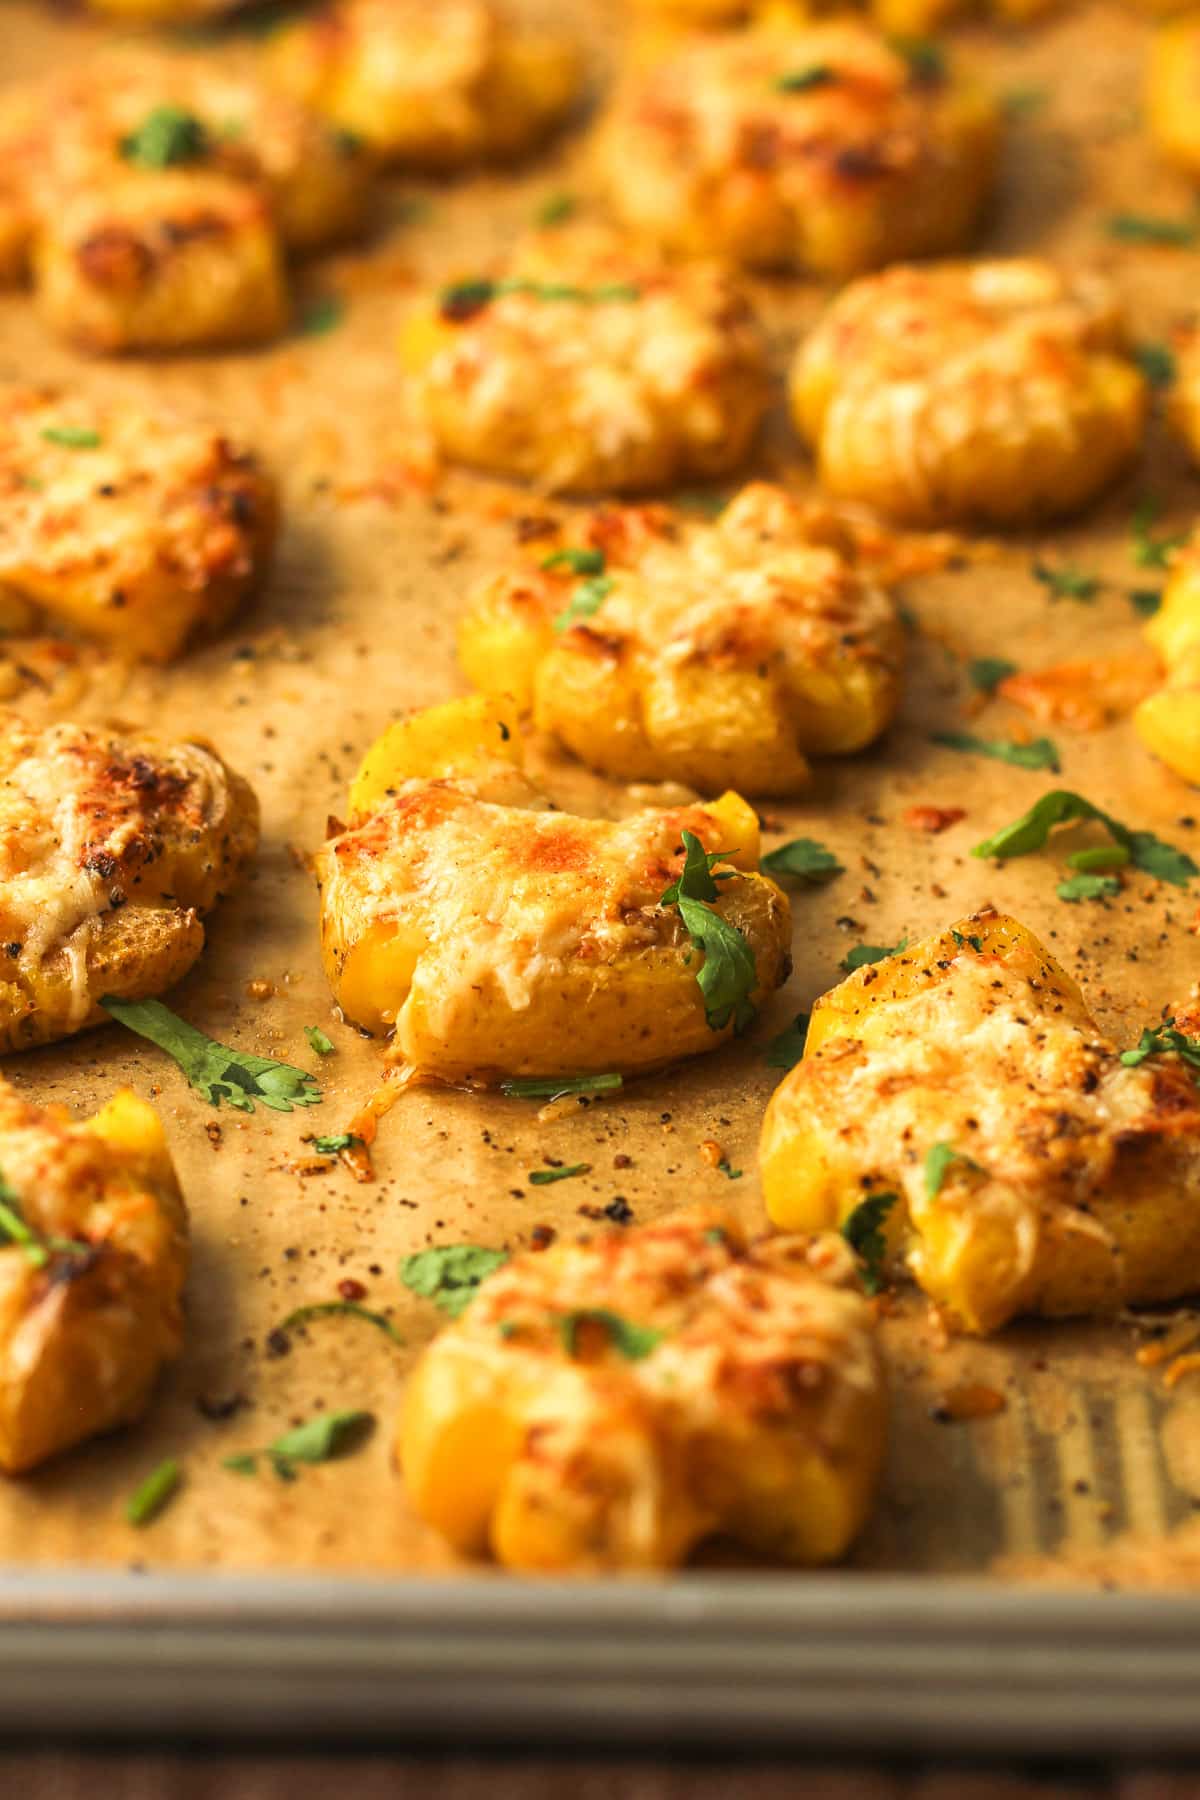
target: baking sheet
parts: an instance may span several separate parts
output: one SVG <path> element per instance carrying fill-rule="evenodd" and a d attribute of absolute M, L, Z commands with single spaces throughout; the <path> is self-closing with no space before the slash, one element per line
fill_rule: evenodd
<path fill-rule="evenodd" d="M 408 1511 L 390 1456 L 390 1426 L 407 1371 L 439 1317 L 398 1284 L 399 1257 L 437 1241 L 523 1244 L 537 1225 L 571 1232 L 620 1195 L 641 1221 L 701 1197 L 763 1224 L 754 1155 L 763 1106 L 778 1076 L 764 1062 L 766 1041 L 833 981 L 850 945 L 917 937 L 988 901 L 1022 917 L 1080 979 L 1103 1025 L 1127 1042 L 1195 979 L 1198 887 L 1191 894 L 1134 878 L 1114 907 L 1058 902 L 1061 853 L 993 868 L 969 857 L 970 847 L 1057 781 L 934 748 L 927 733 L 964 726 L 961 657 L 999 653 L 1033 669 L 1072 655 L 1130 654 L 1140 641 L 1127 590 L 1151 580 L 1130 558 L 1130 513 L 1145 491 L 1162 499 L 1164 530 L 1191 523 L 1196 483 L 1157 420 L 1141 469 L 1083 522 L 909 582 L 904 597 L 917 622 L 903 717 L 876 752 L 823 766 L 801 802 L 768 809 L 781 838 L 805 833 L 831 845 L 849 871 L 826 889 L 795 893 L 795 975 L 747 1041 L 546 1124 L 526 1103 L 412 1090 L 381 1123 L 372 1185 L 341 1169 L 303 1176 L 304 1133 L 342 1130 L 380 1076 L 380 1050 L 335 1020 L 318 964 L 315 889 L 305 866 L 365 747 L 397 712 L 459 692 L 452 631 L 474 581 L 511 555 L 516 516 L 545 509 L 539 498 L 459 473 L 436 476 L 411 417 L 393 343 L 419 282 L 469 274 L 554 192 L 588 193 L 582 143 L 571 140 L 524 172 L 439 184 L 392 183 L 374 240 L 304 271 L 302 294 L 345 300 L 337 328 L 246 355 L 96 364 L 49 340 L 24 295 L 0 295 L 0 374 L 179 404 L 226 422 L 261 448 L 283 482 L 286 528 L 269 590 L 220 642 L 168 671 L 124 674 L 88 652 L 45 682 L 46 659 L 16 651 L 6 677 L 21 709 L 206 732 L 259 789 L 264 843 L 253 877 L 212 921 L 207 954 L 170 1003 L 221 1040 L 312 1067 L 302 1026 L 320 1024 L 337 1048 L 320 1066 L 324 1105 L 290 1116 L 212 1112 L 159 1054 L 113 1027 L 5 1064 L 25 1092 L 88 1110 L 124 1081 L 158 1101 L 191 1207 L 194 1237 L 187 1348 L 144 1424 L 0 1487 L 0 1562 L 155 1570 L 450 1572 L 455 1559 Z M 1061 1552 L 1083 1580 L 1196 1581 L 1195 1538 L 1169 1539 L 1200 1501 L 1200 1377 L 1167 1391 L 1158 1371 L 1138 1367 L 1129 1326 L 1016 1327 L 991 1343 L 944 1342 L 910 1294 L 883 1326 L 895 1374 L 891 1462 L 877 1514 L 833 1593 L 862 1586 L 867 1572 L 1056 1574 Z M 1137 132 L 1135 87 L 1144 26 L 1127 12 L 1096 6 L 1020 36 L 969 33 L 962 45 L 1014 99 L 1004 181 L 984 245 L 1005 252 L 1037 247 L 1110 268 L 1135 315 L 1137 338 L 1156 341 L 1192 305 L 1195 253 L 1113 244 L 1102 223 L 1117 208 L 1183 214 L 1192 195 L 1158 167 Z M 1087 734 L 1056 727 L 1066 786 L 1200 856 L 1200 797 L 1152 761 L 1122 722 Z M 226 1473 L 220 1461 L 323 1407 L 369 1407 L 380 1425 L 364 1451 L 283 1484 Z M 14 78 L 94 51 L 111 33 L 10 0 L 4 12 L 5 71 Z M 360 1281 L 408 1340 L 404 1351 L 354 1320 L 335 1317 L 281 1343 L 274 1329 L 299 1304 L 333 1298 L 344 1279 Z M 186 1488 L 151 1530 L 134 1532 L 120 1510 L 139 1479 L 168 1454 L 182 1460 Z M 824 297 L 815 283 L 758 284 L 781 363 Z M 1106 578 L 1093 605 L 1050 601 L 1029 566 L 1049 549 Z M 620 811 L 629 796 L 549 758 L 546 776 L 563 802 Z M 602 0 L 563 0 L 590 42 L 598 81 L 612 58 L 615 10 Z M 966 1382 L 994 1388 L 1006 1403 L 993 1417 L 939 1424 L 937 1401 Z M 774 421 L 756 472 L 808 479 L 782 420 Z M 936 838 L 902 824 L 911 804 L 965 805 L 968 818 Z M 535 1190 L 527 1177 L 549 1158 L 592 1163 L 589 1177 Z M 1002 736 L 1030 721 L 998 701 L 980 728 Z M 700 1157 L 711 1138 L 743 1177 L 732 1182 Z M 0 1617 L 22 1611 L 20 1583 L 0 1588 Z M 801 1608 L 807 1577 L 784 1578 Z"/>

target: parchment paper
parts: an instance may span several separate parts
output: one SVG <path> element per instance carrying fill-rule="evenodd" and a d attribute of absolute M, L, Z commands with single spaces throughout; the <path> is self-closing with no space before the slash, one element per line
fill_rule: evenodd
<path fill-rule="evenodd" d="M 1133 654 L 1141 640 L 1126 590 L 1158 579 L 1132 564 L 1129 517 L 1142 492 L 1162 498 L 1164 529 L 1191 523 L 1196 481 L 1157 420 L 1141 469 L 1083 522 L 908 583 L 904 599 L 917 620 L 904 714 L 881 748 L 824 766 L 800 803 L 769 806 L 773 842 L 804 832 L 837 850 L 848 872 L 826 889 L 794 892 L 795 975 L 748 1040 L 545 1125 L 527 1103 L 455 1093 L 410 1092 L 381 1123 L 372 1185 L 342 1170 L 302 1177 L 303 1134 L 341 1130 L 378 1081 L 381 1050 L 335 1019 L 317 959 L 315 890 L 302 858 L 318 844 L 363 750 L 397 712 L 460 692 L 452 630 L 474 581 L 512 553 L 516 515 L 545 509 L 540 498 L 460 473 L 433 479 L 404 394 L 393 341 L 417 283 L 468 274 L 557 191 L 588 192 L 581 140 L 571 140 L 524 171 L 432 185 L 391 183 L 373 241 L 304 271 L 303 296 L 340 295 L 346 312 L 337 328 L 246 355 L 100 364 L 52 342 L 23 294 L 0 294 L 0 374 L 177 403 L 222 420 L 260 447 L 283 482 L 287 524 L 270 588 L 222 640 L 167 671 L 125 675 L 89 652 L 48 687 L 18 687 L 19 707 L 207 732 L 262 796 L 265 836 L 256 872 L 211 923 L 208 952 L 170 1004 L 221 1040 L 317 1068 L 301 1028 L 318 1023 L 337 1046 L 319 1066 L 324 1105 L 292 1115 L 216 1113 L 192 1095 L 168 1059 L 113 1027 L 5 1065 L 32 1097 L 88 1110 L 124 1081 L 158 1100 L 190 1203 L 194 1233 L 187 1350 L 143 1425 L 71 1453 L 31 1478 L 0 1483 L 0 1560 L 252 1568 L 446 1569 L 451 1557 L 409 1513 L 390 1455 L 391 1425 L 407 1369 L 440 1317 L 398 1284 L 399 1257 L 438 1240 L 521 1245 L 537 1225 L 571 1233 L 620 1195 L 640 1220 L 703 1197 L 763 1224 L 754 1153 L 763 1107 L 777 1076 L 763 1060 L 767 1040 L 838 977 L 837 961 L 853 943 L 921 935 L 988 901 L 1024 919 L 1078 975 L 1104 1026 L 1127 1041 L 1196 977 L 1198 884 L 1190 894 L 1135 877 L 1118 904 L 1069 906 L 1055 898 L 1063 851 L 992 869 L 968 849 L 1057 781 L 931 746 L 930 730 L 971 727 L 959 659 L 987 652 L 1035 669 L 1070 655 Z M 986 1344 L 941 1339 L 911 1293 L 884 1324 L 895 1384 L 892 1460 L 878 1511 L 851 1568 L 981 1572 L 998 1557 L 1097 1552 L 1120 1533 L 1157 1539 L 1200 1505 L 1200 1376 L 1167 1393 L 1159 1371 L 1138 1368 L 1129 1326 L 1021 1326 Z M 1016 95 L 1004 179 L 984 246 L 1004 253 L 1036 247 L 1112 269 L 1144 340 L 1157 340 L 1193 304 L 1197 253 L 1113 244 L 1102 222 L 1116 208 L 1182 215 L 1192 196 L 1138 137 L 1136 105 L 1144 25 L 1125 11 L 1093 7 L 1021 35 L 969 33 L 962 49 Z M 1200 855 L 1200 796 L 1156 765 L 1122 722 L 1088 734 L 1055 727 L 1066 787 Z M 267 1441 L 321 1407 L 372 1409 L 380 1425 L 366 1449 L 287 1484 L 225 1473 L 223 1456 Z M 2 19 L 5 75 L 14 78 L 96 50 L 102 29 L 9 0 Z M 298 1304 L 335 1298 L 347 1278 L 406 1335 L 405 1351 L 351 1318 L 324 1320 L 282 1347 L 271 1331 Z M 167 1454 L 183 1461 L 187 1486 L 153 1528 L 137 1534 L 120 1513 L 136 1482 Z M 814 283 L 759 284 L 781 363 L 824 297 Z M 1043 551 L 1060 552 L 1106 580 L 1095 603 L 1052 602 L 1029 568 Z M 968 1381 L 997 1389 L 1007 1404 L 993 1416 L 947 1425 L 930 1416 L 939 1399 Z M 603 0 L 563 2 L 590 41 L 599 83 L 611 58 L 616 14 Z M 570 804 L 619 810 L 630 798 L 565 765 L 549 766 L 556 793 Z M 808 480 L 796 442 L 776 419 L 757 470 Z M 902 824 L 913 803 L 967 807 L 965 821 L 932 838 Z M 539 1190 L 526 1177 L 549 1157 L 592 1163 L 592 1174 Z M 1002 736 L 1030 728 L 1028 717 L 997 701 L 973 728 Z M 742 1178 L 730 1181 L 699 1154 L 715 1139 Z M 1151 1558 L 1158 1579 L 1188 1571 L 1165 1550 Z"/>

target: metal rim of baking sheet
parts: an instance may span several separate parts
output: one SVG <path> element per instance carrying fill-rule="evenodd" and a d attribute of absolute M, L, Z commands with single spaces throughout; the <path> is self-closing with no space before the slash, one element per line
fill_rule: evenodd
<path fill-rule="evenodd" d="M 660 1580 L 520 1582 L 502 1577 L 387 1578 L 0 1570 L 0 1727 L 6 1735 L 303 1739 L 643 1744 L 1043 1753 L 1084 1758 L 1124 1751 L 1179 1753 L 1200 1749 L 1200 1594 L 1069 1591 L 914 1577 L 692 1574 Z"/>

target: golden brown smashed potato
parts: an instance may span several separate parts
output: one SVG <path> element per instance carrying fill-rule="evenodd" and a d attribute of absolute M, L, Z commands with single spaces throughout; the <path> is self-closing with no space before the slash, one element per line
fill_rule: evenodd
<path fill-rule="evenodd" d="M 37 1107 L 25 1101 L 7 1081 L 0 1082 L 0 1470 L 23 1472 L 71 1445 L 140 1417 L 162 1365 L 178 1353 L 182 1340 L 182 1292 L 188 1261 L 186 1212 L 160 1121 L 152 1108 L 129 1090 L 120 1091 L 92 1119 L 76 1124 L 63 1106 Z"/>
<path fill-rule="evenodd" d="M 1151 37 L 1147 71 L 1146 96 L 1146 118 L 1151 136 L 1168 159 L 1192 175 L 1200 175 L 1200 19 L 1192 12 L 1159 26 Z"/>
<path fill-rule="evenodd" d="M 566 37 L 522 27 L 487 0 L 336 0 L 277 36 L 268 51 L 268 72 L 288 91 L 364 141 L 383 160 L 417 168 L 449 169 L 485 158 L 507 158 L 528 151 L 561 121 L 577 95 L 581 73 L 575 47 Z"/>
<path fill-rule="evenodd" d="M 852 974 L 816 1004 L 802 1061 L 789 1073 L 768 1104 L 760 1151 L 764 1196 L 771 1219 L 786 1231 L 842 1226 L 869 1197 L 895 1195 L 886 1216 L 889 1245 L 928 1294 L 968 1331 L 991 1332 L 1019 1314 L 1058 1316 L 1113 1312 L 1124 1304 L 1166 1301 L 1200 1288 L 1200 1097 L 1191 1070 L 1169 1048 L 1129 1066 L 1092 1019 L 1076 985 L 1025 927 L 988 911 Z"/>
<path fill-rule="evenodd" d="M 726 256 L 753 269 L 802 269 L 843 278 L 897 258 L 955 249 L 968 237 L 991 185 L 998 133 L 997 112 L 992 99 L 941 66 L 912 61 L 864 23 L 844 19 L 780 29 L 767 28 L 686 43 L 655 67 L 632 70 L 601 131 L 600 163 L 612 205 L 625 224 L 678 253 Z"/>
<path fill-rule="evenodd" d="M 49 617 L 134 659 L 168 661 L 192 638 L 217 631 L 263 575 L 276 530 L 276 490 L 252 456 L 212 429 L 163 413 L 147 413 L 126 404 L 102 406 L 50 390 L 0 388 L 0 595 L 32 603 Z"/>
<path fill-rule="evenodd" d="M 145 52 L 115 56 L 0 95 L 0 154 L 8 171 L 0 188 L 0 271 L 15 279 L 31 266 L 37 298 L 52 327 L 84 347 L 107 352 L 252 342 L 278 334 L 289 311 L 284 264 L 287 253 L 314 250 L 359 228 L 365 216 L 371 164 L 360 145 L 289 98 L 201 59 Z"/>
<path fill-rule="evenodd" d="M 624 780 L 678 780 L 710 793 L 729 786 L 751 794 L 788 793 L 808 780 L 807 753 L 836 754 L 862 749 L 886 727 L 898 704 L 904 633 L 892 599 L 870 574 L 855 567 L 853 546 L 823 512 L 794 501 L 781 489 L 760 482 L 742 490 L 714 524 L 687 519 L 665 508 L 605 509 L 570 529 L 561 544 L 538 539 L 536 561 L 488 583 L 460 627 L 459 658 L 473 685 L 498 698 L 507 695 L 590 766 Z"/>
<path fill-rule="evenodd" d="M 763 1555 L 799 1564 L 827 1563 L 843 1553 L 865 1520 L 881 1467 L 886 1433 L 886 1399 L 871 1310 L 859 1293 L 847 1247 L 835 1237 L 772 1236 L 747 1243 L 734 1223 L 718 1211 L 695 1211 L 653 1225 L 604 1233 L 586 1242 L 517 1255 L 485 1281 L 463 1315 L 436 1338 L 409 1384 L 397 1442 L 411 1503 L 464 1554 L 490 1554 L 517 1571 L 576 1573 L 675 1566 L 704 1538 L 720 1533 Z"/>
<path fill-rule="evenodd" d="M 837 297 L 797 355 L 790 388 L 797 427 L 814 448 L 822 483 L 831 493 L 868 502 L 897 519 L 930 525 L 969 519 L 1008 524 L 1072 512 L 1096 496 L 1136 455 L 1147 409 L 1145 381 L 1123 353 L 1120 318 L 1108 283 L 1082 274 L 1070 280 L 1039 259 L 1013 260 L 896 268 L 855 283 Z"/>
<path fill-rule="evenodd" d="M 715 1048 L 739 1028 L 756 1002 L 786 978 L 791 917 L 785 896 L 758 868 L 759 832 L 754 811 L 734 793 L 704 805 L 640 812 L 617 822 L 555 811 L 522 773 L 520 743 L 502 708 L 476 696 L 419 713 L 393 727 L 368 754 L 351 794 L 352 824 L 324 845 L 318 856 L 324 969 L 346 1017 L 373 1032 L 391 1032 L 390 1060 L 445 1081 L 493 1082 L 502 1077 L 637 1072 Z M 675 906 L 658 904 L 681 870 L 684 830 L 738 873 L 723 876 L 713 909 L 701 904 L 699 921 L 720 915 L 703 957 Z M 734 992 L 706 992 L 701 976 L 711 953 L 713 969 L 735 974 Z"/>
<path fill-rule="evenodd" d="M 1023 24 L 1061 8 L 1064 0 L 860 0 L 860 6 L 882 30 L 901 38 L 925 39 L 952 23 L 978 15 L 1010 24 Z M 653 23 L 682 28 L 729 26 L 742 23 L 795 24 L 850 9 L 833 0 L 703 0 L 632 0 L 634 13 Z"/>
<path fill-rule="evenodd" d="M 674 268 L 602 228 L 580 225 L 533 235 L 490 277 L 466 280 L 444 290 L 408 319 L 402 339 L 402 358 L 417 382 L 427 423 L 440 450 L 449 458 L 563 491 L 642 490 L 727 472 L 743 461 L 766 408 L 769 392 L 765 340 L 745 294 L 725 272 L 711 266 Z"/>
<path fill-rule="evenodd" d="M 24 1049 L 69 1035 L 103 1019 L 100 997 L 143 998 L 160 993 L 182 977 L 198 958 L 204 942 L 202 918 L 234 883 L 256 849 L 258 807 L 250 787 L 202 742 L 159 743 L 155 739 L 57 724 L 36 732 L 9 715 L 0 726 L 0 1052 Z"/>
<path fill-rule="evenodd" d="M 1140 702 L 1133 714 L 1134 727 L 1148 748 L 1186 781 L 1200 786 L 1200 541 L 1193 539 L 1179 552 L 1167 582 L 1159 611 L 1148 622 L 1144 633 L 1161 658 L 1164 668 L 1164 684 Z"/>

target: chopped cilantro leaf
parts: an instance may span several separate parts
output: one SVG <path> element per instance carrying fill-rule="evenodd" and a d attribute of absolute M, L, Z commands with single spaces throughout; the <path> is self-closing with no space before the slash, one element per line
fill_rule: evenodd
<path fill-rule="evenodd" d="M 363 1146 L 364 1139 L 348 1131 L 336 1134 L 312 1136 L 309 1140 L 316 1155 L 332 1157 L 354 1148 Z"/>
<path fill-rule="evenodd" d="M 983 1172 L 978 1164 L 968 1155 L 959 1151 L 949 1142 L 937 1142 L 927 1152 L 924 1165 L 924 1181 L 926 1196 L 931 1199 L 936 1198 L 952 1165 L 957 1162 L 976 1172 Z"/>
<path fill-rule="evenodd" d="M 99 1004 L 120 1024 L 155 1043 L 175 1060 L 196 1093 L 217 1107 L 223 1100 L 236 1109 L 253 1113 L 256 1101 L 273 1110 L 289 1112 L 295 1107 L 317 1104 L 322 1098 L 313 1075 L 281 1062 L 230 1049 L 188 1024 L 157 1000 L 131 1001 L 103 995 Z"/>
<path fill-rule="evenodd" d="M 811 882 L 825 882 L 844 872 L 843 867 L 832 853 L 818 842 L 808 838 L 796 838 L 769 852 L 762 858 L 762 868 L 773 875 L 787 875 Z"/>
<path fill-rule="evenodd" d="M 974 856 L 1006 859 L 1035 852 L 1045 846 L 1055 826 L 1077 820 L 1095 820 L 1105 827 L 1116 843 L 1127 850 L 1132 865 L 1157 878 L 1184 887 L 1200 870 L 1190 856 L 1145 831 L 1130 829 L 1076 793 L 1066 790 L 1053 790 L 1042 796 L 1022 817 L 973 848 Z"/>
<path fill-rule="evenodd" d="M 1000 739 L 986 739 L 963 732 L 939 732 L 932 734 L 932 741 L 945 747 L 966 753 L 980 754 L 1012 765 L 1031 770 L 1050 770 L 1058 774 L 1061 766 L 1057 749 L 1052 741 L 1044 737 L 1023 743 Z"/>
<path fill-rule="evenodd" d="M 968 944 L 978 954 L 982 954 L 982 937 L 976 934 L 963 934 L 955 928 L 951 928 L 951 937 L 957 947 L 962 948 L 964 944 Z"/>
<path fill-rule="evenodd" d="M 732 1169 L 727 1157 L 722 1157 L 716 1165 L 717 1170 L 731 1180 L 741 1179 L 744 1172 L 740 1169 Z"/>
<path fill-rule="evenodd" d="M 1120 1060 L 1125 1066 L 1136 1067 L 1149 1058 L 1174 1052 L 1192 1071 L 1195 1078 L 1200 1082 L 1200 1039 L 1187 1036 L 1176 1029 L 1171 1019 L 1156 1029 L 1143 1029 L 1137 1047 L 1121 1053 Z"/>
<path fill-rule="evenodd" d="M 73 449 L 94 449 L 100 447 L 102 443 L 101 435 L 92 428 L 60 426 L 50 426 L 43 429 L 40 434 L 43 440 L 58 446 Z"/>
<path fill-rule="evenodd" d="M 550 553 L 542 559 L 540 566 L 545 570 L 551 571 L 561 568 L 567 568 L 577 575 L 586 576 L 602 574 L 605 567 L 605 554 L 602 549 L 587 547 L 565 547 Z"/>
<path fill-rule="evenodd" d="M 563 223 L 574 215 L 578 207 L 578 201 L 572 194 L 563 191 L 547 196 L 538 209 L 535 218 L 536 225 L 543 228 L 554 226 Z"/>
<path fill-rule="evenodd" d="M 1146 498 L 1136 508 L 1131 522 L 1133 558 L 1137 566 L 1145 568 L 1165 568 L 1169 566 L 1172 552 L 1187 542 L 1190 535 L 1188 531 L 1155 536 L 1152 527 L 1162 508 L 1154 498 Z"/>
<path fill-rule="evenodd" d="M 1146 618 L 1154 616 L 1161 609 L 1162 599 L 1161 589 L 1145 588 L 1136 588 L 1128 591 L 1128 599 L 1139 616 Z"/>
<path fill-rule="evenodd" d="M 769 1067 L 789 1069 L 801 1060 L 810 1021 L 810 1014 L 798 1013 L 791 1025 L 772 1039 L 767 1049 L 766 1062 Z"/>
<path fill-rule="evenodd" d="M 297 1308 L 284 1319 L 278 1329 L 286 1331 L 304 1326 L 317 1319 L 336 1315 L 349 1316 L 370 1324 L 380 1330 L 398 1345 L 403 1345 L 405 1340 L 384 1314 L 369 1309 L 354 1301 L 334 1301 L 311 1303 Z"/>
<path fill-rule="evenodd" d="M 345 302 L 338 295 L 326 294 L 316 298 L 302 308 L 297 323 L 298 334 L 308 336 L 326 334 L 340 324 L 345 314 Z"/>
<path fill-rule="evenodd" d="M 1174 353 L 1169 345 L 1161 342 L 1145 342 L 1135 347 L 1133 355 L 1148 383 L 1154 388 L 1163 388 L 1172 384 L 1176 377 L 1177 367 Z"/>
<path fill-rule="evenodd" d="M 553 1100 L 571 1095 L 582 1095 L 619 1090 L 623 1085 L 623 1078 L 618 1072 L 574 1076 L 526 1077 L 511 1078 L 500 1083 L 500 1091 L 507 1097 L 531 1100 Z"/>
<path fill-rule="evenodd" d="M 573 591 L 567 606 L 552 622 L 556 632 L 564 632 L 572 627 L 579 621 L 594 616 L 615 585 L 614 579 L 607 575 L 598 575 L 578 584 Z"/>
<path fill-rule="evenodd" d="M 773 82 L 776 90 L 783 93 L 802 93 L 837 83 L 839 76 L 837 69 L 825 64 L 815 64 L 808 67 L 784 73 Z"/>
<path fill-rule="evenodd" d="M 1159 245 L 1182 246 L 1194 243 L 1197 235 L 1197 222 L 1189 219 L 1172 219 L 1161 216 L 1132 212 L 1120 212 L 1109 216 L 1106 227 L 1109 236 L 1120 241 Z"/>
<path fill-rule="evenodd" d="M 573 1165 L 540 1168 L 529 1172 L 528 1178 L 532 1185 L 547 1185 L 588 1173 L 591 1169 L 591 1164 L 585 1162 Z"/>
<path fill-rule="evenodd" d="M 578 1353 L 580 1327 L 590 1324 L 604 1329 L 613 1348 L 628 1360 L 635 1361 L 644 1359 L 656 1348 L 666 1334 L 662 1331 L 642 1326 L 607 1308 L 574 1309 L 561 1317 L 560 1328 L 563 1343 L 568 1355 L 574 1358 Z"/>
<path fill-rule="evenodd" d="M 999 684 L 1011 675 L 1018 672 L 1018 665 L 1006 659 L 997 657 L 981 657 L 970 661 L 967 666 L 968 679 L 975 688 L 989 694 L 994 693 Z"/>
<path fill-rule="evenodd" d="M 1109 871 L 1128 865 L 1132 859 L 1129 849 L 1123 844 L 1113 843 L 1087 848 L 1071 853 L 1067 858 L 1068 865 L 1073 869 L 1086 872 Z"/>
<path fill-rule="evenodd" d="M 474 1297 L 482 1282 L 508 1261 L 508 1252 L 467 1244 L 437 1246 L 408 1255 L 401 1261 L 399 1273 L 402 1283 L 413 1293 L 430 1300 L 451 1317 L 458 1317 Z"/>
<path fill-rule="evenodd" d="M 907 947 L 907 938 L 903 938 L 895 946 L 879 946 L 864 944 L 853 947 L 839 963 L 839 967 L 848 973 L 852 973 L 862 967 L 878 963 L 898 953 Z"/>
<path fill-rule="evenodd" d="M 78 1258 L 90 1257 L 92 1248 L 84 1241 L 45 1235 L 36 1230 L 25 1220 L 20 1198 L 4 1176 L 0 1173 L 0 1248 L 6 1243 L 18 1246 L 34 1269 L 46 1267 L 53 1253 Z"/>
<path fill-rule="evenodd" d="M 712 857 L 690 831 L 682 833 L 686 861 L 681 875 L 660 897 L 659 906 L 676 905 L 692 943 L 705 954 L 696 976 L 704 1000 L 707 1023 L 714 1032 L 724 1029 L 732 1020 L 735 1032 L 740 1034 L 755 1014 L 750 998 L 757 984 L 756 962 L 743 934 L 706 903 L 719 897 L 711 871 Z"/>
<path fill-rule="evenodd" d="M 1050 565 L 1039 559 L 1032 564 L 1032 572 L 1035 579 L 1047 587 L 1053 600 L 1070 599 L 1085 603 L 1095 598 L 1101 586 L 1099 578 L 1086 573 L 1071 565 Z"/>
<path fill-rule="evenodd" d="M 314 1053 L 324 1057 L 334 1053 L 335 1047 L 332 1041 L 319 1026 L 305 1026 L 304 1031 L 307 1040 Z"/>
<path fill-rule="evenodd" d="M 1113 896 L 1121 892 L 1121 883 L 1117 877 L 1103 874 L 1079 873 L 1059 883 L 1056 889 L 1057 897 L 1065 902 L 1076 903 L 1092 900 L 1099 901 Z"/>
<path fill-rule="evenodd" d="M 900 1197 L 893 1190 L 870 1195 L 851 1212 L 841 1227 L 841 1234 L 862 1264 L 861 1275 L 864 1290 L 871 1295 L 878 1294 L 883 1284 L 883 1265 L 887 1252 L 886 1220 Z"/>
<path fill-rule="evenodd" d="M 166 1459 L 158 1465 L 136 1489 L 126 1504 L 125 1517 L 130 1525 L 140 1528 L 149 1524 L 163 1511 L 178 1490 L 182 1482 L 182 1471 L 177 1459 Z"/>
<path fill-rule="evenodd" d="M 164 104 L 152 110 L 135 129 L 120 140 L 119 151 L 124 159 L 146 169 L 162 169 L 198 161 L 206 155 L 209 147 L 208 134 L 202 121 L 192 113 L 174 104 Z"/>
<path fill-rule="evenodd" d="M 683 830 L 682 843 L 685 856 L 684 865 L 679 877 L 665 889 L 659 899 L 659 906 L 675 904 L 681 896 L 711 902 L 719 897 L 718 881 L 732 878 L 738 872 L 732 868 L 714 871 L 716 863 L 728 860 L 728 852 L 722 850 L 710 853 L 705 851 L 699 839 L 691 831 Z"/>
<path fill-rule="evenodd" d="M 946 75 L 945 57 L 940 45 L 929 39 L 905 36 L 893 36 L 890 40 L 891 47 L 901 55 L 909 65 L 910 77 L 917 85 L 934 86 L 944 80 Z"/>
<path fill-rule="evenodd" d="M 223 1466 L 232 1472 L 248 1475 L 256 1474 L 259 1457 L 265 1458 L 281 1481 L 293 1481 L 296 1477 L 296 1463 L 315 1464 L 330 1460 L 360 1442 L 374 1424 L 374 1415 L 368 1411 L 355 1410 L 322 1414 L 285 1433 L 264 1449 L 239 1453 L 224 1459 Z"/>

